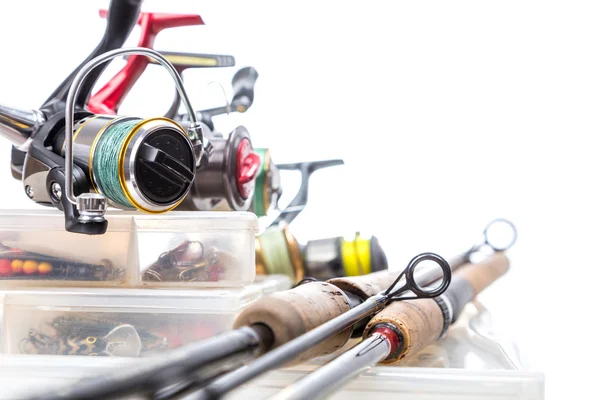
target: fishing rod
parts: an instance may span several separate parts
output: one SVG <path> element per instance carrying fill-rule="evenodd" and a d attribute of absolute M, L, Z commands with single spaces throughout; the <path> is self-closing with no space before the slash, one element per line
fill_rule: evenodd
<path fill-rule="evenodd" d="M 233 330 L 205 340 L 176 348 L 146 362 L 141 362 L 136 367 L 117 371 L 113 374 L 89 378 L 70 387 L 42 396 L 43 399 L 100 399 L 131 394 L 149 395 L 174 385 L 183 388 L 204 384 L 222 373 L 239 367 L 244 363 L 271 351 L 278 351 L 279 346 L 310 331 L 320 334 L 318 342 L 326 341 L 304 356 L 310 358 L 318 353 L 331 352 L 348 341 L 353 331 L 352 325 L 378 310 L 408 289 L 427 296 L 432 296 L 444 290 L 450 280 L 452 267 L 441 257 L 432 253 L 424 253 L 414 258 L 399 276 L 384 271 L 358 277 L 340 278 L 326 282 L 312 282 L 264 297 L 253 303 L 240 314 Z M 426 292 L 419 288 L 441 279 L 443 281 L 435 292 Z M 426 260 L 431 260 L 436 264 L 420 266 L 417 270 L 417 265 Z M 339 318 L 343 318 L 344 332 L 338 331 Z M 390 287 L 387 294 L 380 293 Z M 331 322 L 335 324 L 332 334 Z"/>
<path fill-rule="evenodd" d="M 453 274 L 452 281 L 445 293 L 433 299 L 423 299 L 392 303 L 373 317 L 365 328 L 362 342 L 312 373 L 279 392 L 270 400 L 295 399 L 323 399 L 345 385 L 348 381 L 367 369 L 379 363 L 385 365 L 394 364 L 406 357 L 416 354 L 425 347 L 444 337 L 450 325 L 457 320 L 465 305 L 473 299 L 487 287 L 507 272 L 509 268 L 509 260 L 503 253 L 499 253 L 478 264 L 472 264 L 460 269 Z"/>
<path fill-rule="evenodd" d="M 289 362 L 298 362 L 332 353 L 346 344 L 350 338 L 362 335 L 364 328 L 364 322 L 357 324 L 347 321 L 353 313 L 358 313 L 362 307 L 375 307 L 377 296 L 381 296 L 381 286 L 360 277 L 354 279 L 344 278 L 333 279 L 328 281 L 342 289 L 359 296 L 364 302 L 344 314 L 339 315 L 315 328 L 306 329 L 296 328 L 293 333 L 300 332 L 300 336 L 287 337 L 289 331 L 283 332 L 278 330 L 278 321 L 288 318 L 294 321 L 304 321 L 323 311 L 314 312 L 320 304 L 327 304 L 327 299 L 321 299 L 315 294 L 313 301 L 302 304 L 298 301 L 288 304 L 281 302 L 269 302 L 269 298 L 251 305 L 242 312 L 235 322 L 234 327 L 244 326 L 259 323 L 268 326 L 275 335 L 275 349 L 259 358 L 251 364 L 233 371 L 218 378 L 205 388 L 191 395 L 190 399 L 207 399 L 218 398 L 231 390 L 265 372 Z M 498 219 L 490 222 L 484 230 L 483 241 L 450 260 L 450 269 L 466 268 L 473 255 L 486 249 L 491 249 L 498 253 L 501 247 L 509 248 L 516 242 L 516 228 L 511 222 L 504 219 Z M 406 286 L 419 296 L 423 294 L 420 286 L 416 292 L 407 275 Z M 299 303 L 312 310 L 308 316 L 300 311 Z M 505 233 L 508 226 L 509 236 L 499 238 L 497 232 Z M 439 276 L 429 281 L 430 283 L 443 278 Z M 343 331 L 349 327 L 350 336 Z M 303 348 L 305 353 L 298 356 Z M 297 326 L 306 322 L 296 322 Z M 324 336 L 330 337 L 325 341 Z M 390 289 L 382 294 L 389 293 Z M 411 271 L 408 267 L 405 271 Z"/>
<path fill-rule="evenodd" d="M 363 303 L 296 337 L 287 341 L 249 364 L 217 378 L 202 389 L 185 397 L 189 399 L 213 399 L 218 398 L 263 373 L 292 362 L 299 362 L 312 358 L 327 355 L 344 346 L 352 336 L 354 326 L 380 311 L 393 302 L 402 300 L 435 298 L 445 292 L 451 281 L 452 270 L 447 261 L 433 253 L 422 253 L 411 260 L 407 267 L 385 291 L 373 291 L 373 286 L 364 283 L 356 285 L 363 294 L 373 294 L 365 299 Z M 433 288 L 418 284 L 414 278 L 414 271 L 417 265 L 426 260 L 435 262 L 442 270 L 442 277 L 438 286 Z M 298 320 L 293 317 L 315 318 L 313 316 L 335 312 L 332 303 L 311 300 L 310 314 L 305 313 L 292 317 L 292 323 L 298 326 L 307 325 L 305 321 Z M 287 307 L 280 312 L 269 313 L 263 309 L 264 317 L 254 320 L 246 313 L 242 312 L 236 323 L 240 321 L 244 322 L 244 316 L 255 324 L 261 322 L 268 326 L 270 322 L 277 320 L 271 317 L 279 317 L 284 314 L 289 318 L 292 313 L 293 307 Z M 288 332 L 272 330 L 275 334 L 275 346 L 277 346 L 279 337 L 289 335 Z M 398 284 L 404 276 L 404 281 Z"/>

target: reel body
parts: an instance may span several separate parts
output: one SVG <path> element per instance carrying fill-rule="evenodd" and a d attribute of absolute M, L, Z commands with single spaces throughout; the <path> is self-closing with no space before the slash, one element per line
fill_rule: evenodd
<path fill-rule="evenodd" d="M 253 149 L 249 133 L 243 126 L 238 126 L 226 139 L 221 135 L 215 134 L 209 136 L 212 148 L 211 153 L 206 166 L 198 171 L 194 182 L 188 195 L 178 208 L 180 210 L 224 210 L 245 211 L 249 209 L 252 201 L 255 189 L 255 179 L 260 167 L 260 159 Z"/>

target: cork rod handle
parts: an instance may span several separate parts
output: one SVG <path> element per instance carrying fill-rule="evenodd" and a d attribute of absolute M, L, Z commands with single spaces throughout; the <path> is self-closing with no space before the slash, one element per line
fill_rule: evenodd
<path fill-rule="evenodd" d="M 478 264 L 467 264 L 454 273 L 450 286 L 441 299 L 423 299 L 400 301 L 391 304 L 372 318 L 366 327 L 364 337 L 369 336 L 377 326 L 387 325 L 395 330 L 401 340 L 401 344 L 398 351 L 387 358 L 381 364 L 392 364 L 396 363 L 405 357 L 413 355 L 440 338 L 444 330 L 445 320 L 452 314 L 459 314 L 467 303 L 483 290 L 508 271 L 509 260 L 503 253 L 499 253 Z M 440 303 L 453 310 L 445 317 Z"/>

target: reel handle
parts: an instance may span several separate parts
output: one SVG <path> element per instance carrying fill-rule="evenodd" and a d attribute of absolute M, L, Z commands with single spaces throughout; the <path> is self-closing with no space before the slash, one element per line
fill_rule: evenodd
<path fill-rule="evenodd" d="M 253 104 L 254 96 L 254 88 L 256 81 L 258 78 L 258 72 L 253 67 L 246 67 L 239 70 L 234 76 L 232 80 L 232 84 L 234 95 L 231 102 L 231 105 L 234 110 L 240 113 L 244 113 Z"/>
<path fill-rule="evenodd" d="M 344 161 L 340 159 L 336 159 L 332 160 L 328 160 L 287 164 L 278 164 L 277 167 L 280 170 L 298 170 L 301 172 L 302 176 L 301 186 L 296 196 L 290 203 L 272 223 L 270 226 L 278 226 L 282 221 L 288 224 L 292 222 L 302 211 L 306 205 L 308 200 L 308 189 L 309 179 L 312 173 L 319 169 L 339 165 L 343 165 Z"/>
<path fill-rule="evenodd" d="M 187 69 L 194 68 L 213 68 L 230 67 L 235 66 L 235 58 L 230 55 L 204 54 L 199 54 L 180 52 L 168 52 L 160 52 L 164 57 L 172 63 L 180 75 Z M 176 91 L 172 104 L 164 116 L 175 120 L 181 103 L 181 99 Z M 159 64 L 153 60 L 150 59 L 150 64 Z"/>
<path fill-rule="evenodd" d="M 258 78 L 258 72 L 253 67 L 246 67 L 239 70 L 232 79 L 232 85 L 234 94 L 230 105 L 198 111 L 197 114 L 201 121 L 208 126 L 211 131 L 214 131 L 214 124 L 211 117 L 228 113 L 231 111 L 242 113 L 246 112 L 253 103 L 254 97 L 254 88 L 256 81 Z M 178 119 L 179 120 L 183 119 L 181 115 Z"/>

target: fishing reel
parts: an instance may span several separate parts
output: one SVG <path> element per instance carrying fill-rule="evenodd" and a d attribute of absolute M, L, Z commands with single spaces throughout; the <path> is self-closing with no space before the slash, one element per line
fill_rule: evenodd
<path fill-rule="evenodd" d="M 196 178 L 187 197 L 176 209 L 181 210 L 222 210 L 247 211 L 250 207 L 254 191 L 254 182 L 260 166 L 259 156 L 254 152 L 249 134 L 243 126 L 238 127 L 226 137 L 216 131 L 211 117 L 233 111 L 244 112 L 252 105 L 254 94 L 254 87 L 258 74 L 255 69 L 248 67 L 239 70 L 233 78 L 232 83 L 234 94 L 232 100 L 225 106 L 195 112 L 195 118 L 202 124 L 204 136 L 211 141 L 210 157 L 204 168 L 197 170 Z M 149 64 L 161 64 L 153 58 L 140 55 L 128 56 L 126 65 L 103 87 L 89 99 L 88 108 L 93 111 L 111 114 L 116 114 L 121 103 Z M 138 46 L 152 48 L 157 33 L 167 28 L 204 24 L 199 15 L 181 14 L 141 13 L 137 21 L 141 31 Z M 170 61 L 180 76 L 187 69 L 229 67 L 236 65 L 234 57 L 228 55 L 200 54 L 177 52 L 161 52 L 162 56 Z M 191 121 L 189 113 L 178 113 L 182 99 L 177 89 L 174 101 L 164 116 L 175 121 L 183 126 L 189 126 Z M 99 15 L 106 18 L 107 12 L 102 10 Z"/>
<path fill-rule="evenodd" d="M 177 208 L 190 195 L 193 201 L 189 201 L 179 209 L 204 209 L 199 203 L 209 195 L 215 204 L 225 197 L 233 210 L 246 210 L 250 206 L 259 159 L 252 149 L 248 134 L 243 127 L 238 128 L 227 140 L 216 138 L 213 145 L 204 134 L 208 127 L 198 119 L 183 87 L 183 82 L 176 68 L 163 56 L 151 49 L 139 48 L 131 50 L 119 49 L 135 25 L 141 22 L 146 34 L 141 41 L 151 45 L 158 31 L 166 27 L 176 26 L 182 21 L 189 25 L 197 23 L 200 16 L 139 15 L 141 0 L 122 2 L 113 0 L 108 12 L 106 31 L 100 43 L 90 55 L 55 91 L 39 110 L 26 111 L 0 106 L 0 132 L 13 142 L 11 169 L 15 178 L 22 180 L 26 195 L 39 204 L 53 206 L 64 211 L 67 231 L 90 234 L 103 234 L 108 226 L 103 216 L 108 205 L 118 208 L 160 213 Z M 116 109 L 147 63 L 149 57 L 165 67 L 175 81 L 179 98 L 185 107 L 189 117 L 181 123 L 164 117 L 147 119 L 117 116 Z M 129 56 L 128 65 L 104 88 L 90 98 L 91 90 L 108 62 L 118 56 Z M 102 115 L 91 110 L 102 110 Z M 98 103 L 98 97 L 107 103 Z"/>
<path fill-rule="evenodd" d="M 13 141 L 12 168 L 14 177 L 22 179 L 26 195 L 39 204 L 54 206 L 64 212 L 66 231 L 90 234 L 103 234 L 108 226 L 104 214 L 108 205 L 122 209 L 135 209 L 151 213 L 161 213 L 174 209 L 182 202 L 192 187 L 197 170 L 206 166 L 211 152 L 210 143 L 204 137 L 201 124 L 196 118 L 181 79 L 174 67 L 161 54 L 149 49 L 119 49 L 134 26 L 140 10 L 141 1 L 113 2 L 108 16 L 105 34 L 101 42 L 84 63 L 67 78 L 39 110 L 25 112 L 2 106 L 2 133 Z M 85 109 L 88 97 L 106 62 L 116 57 L 132 54 L 152 57 L 168 70 L 190 115 L 190 121 L 186 130 L 175 121 L 162 117 L 147 119 L 94 114 Z"/>
<path fill-rule="evenodd" d="M 281 194 L 278 168 L 271 160 L 269 149 L 253 149 L 249 134 L 244 127 L 238 127 L 226 138 L 214 128 L 213 117 L 234 112 L 245 113 L 254 102 L 254 87 L 259 74 L 253 67 L 246 67 L 237 71 L 231 82 L 233 93 L 232 99 L 226 105 L 196 112 L 197 118 L 206 126 L 205 135 L 210 138 L 213 148 L 212 157 L 213 161 L 199 174 L 199 181 L 213 183 L 212 187 L 202 187 L 192 191 L 180 208 L 187 210 L 206 210 L 237 211 L 249 209 L 259 217 L 265 216 L 271 205 L 276 204 Z M 233 56 L 177 52 L 160 52 L 170 61 L 181 75 L 186 69 L 210 67 L 227 67 L 236 65 Z M 177 113 L 181 105 L 181 99 L 176 91 L 174 99 L 165 117 L 172 118 L 184 125 L 190 120 L 187 114 Z M 215 201 L 223 191 L 228 202 Z M 232 160 L 237 160 L 237 164 L 233 167 Z M 150 64 L 157 64 L 152 59 Z"/>
<path fill-rule="evenodd" d="M 387 258 L 376 237 L 362 238 L 358 232 L 352 240 L 347 240 L 343 237 L 339 237 L 311 240 L 304 245 L 300 244 L 287 227 L 273 227 L 268 229 L 256 239 L 256 273 L 260 275 L 275 274 L 283 274 L 289 276 L 294 282 L 299 283 L 306 280 L 326 280 L 338 277 L 363 275 L 387 269 Z"/>
<path fill-rule="evenodd" d="M 308 241 L 305 245 L 300 244 L 290 231 L 289 225 L 302 211 L 307 204 L 308 196 L 309 179 L 313 172 L 319 169 L 343 164 L 343 160 L 325 160 L 327 161 L 308 162 L 289 164 L 280 164 L 276 166 L 278 170 L 299 170 L 302 175 L 300 190 L 291 202 L 256 240 L 256 273 L 260 275 L 271 274 L 283 274 L 289 276 L 294 282 L 298 283 L 306 279 L 325 280 L 337 277 L 362 275 L 387 269 L 387 258 L 376 237 L 362 238 L 358 232 L 352 241 L 342 237 L 328 238 Z M 256 201 L 256 190 L 254 206 L 262 204 Z M 261 178 L 259 173 L 257 185 Z"/>
<path fill-rule="evenodd" d="M 176 122 L 162 117 L 147 119 L 94 114 L 83 109 L 82 104 L 76 101 L 80 87 L 90 72 L 103 63 L 123 54 L 142 54 L 156 57 L 171 74 L 188 110 L 193 110 L 179 76 L 167 60 L 152 50 L 139 48 L 130 50 L 124 49 L 113 50 L 96 57 L 79 69 L 71 84 L 64 103 L 64 109 L 53 113 L 47 107 L 38 113 L 48 117 L 33 135 L 28 138 L 25 153 L 21 175 L 26 194 L 37 203 L 56 207 L 65 213 L 66 229 L 71 232 L 91 234 L 101 234 L 106 231 L 107 223 L 103 216 L 108 205 L 122 209 L 135 209 L 151 213 L 162 213 L 173 209 L 182 202 L 194 183 L 196 169 L 206 165 L 210 151 L 209 143 L 203 137 L 201 126 L 194 118 L 186 131 Z"/>

